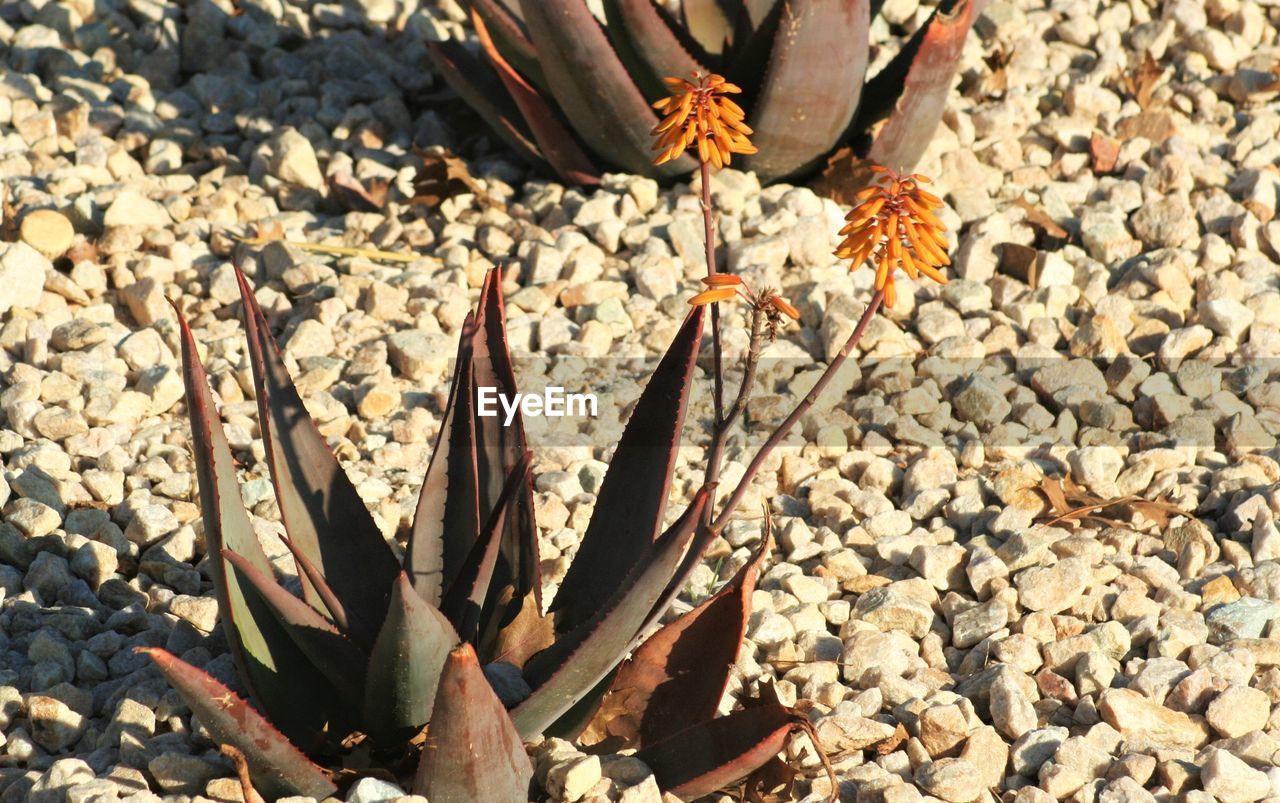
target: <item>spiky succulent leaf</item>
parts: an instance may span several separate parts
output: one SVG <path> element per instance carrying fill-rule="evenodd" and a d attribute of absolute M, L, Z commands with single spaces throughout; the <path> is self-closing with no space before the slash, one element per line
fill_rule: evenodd
<path fill-rule="evenodd" d="M 473 803 L 478 800 L 497 803 L 521 803 L 529 799 L 534 770 L 510 718 L 491 688 L 470 645 L 463 644 L 450 653 L 443 669 L 428 735 L 412 790 L 436 803 Z"/>
<path fill-rule="evenodd" d="M 490 584 L 497 561 L 508 512 L 517 493 L 527 483 L 530 466 L 530 457 L 527 453 L 510 475 L 502 494 L 471 551 L 448 590 L 444 593 L 440 609 L 453 625 L 462 640 L 472 642 L 476 640 L 481 613 L 489 591 Z"/>
<path fill-rule="evenodd" d="M 460 341 L 456 371 L 438 441 L 426 473 L 405 562 L 420 596 L 437 605 L 443 590 L 452 583 L 480 535 L 481 524 L 495 510 L 508 478 L 528 452 L 521 418 L 508 427 L 497 416 L 481 417 L 476 412 L 476 387 L 491 387 L 510 399 L 518 392 L 506 339 L 500 270 L 494 269 L 486 276 L 478 309 L 467 318 Z M 512 616 L 528 594 L 540 599 L 540 573 L 530 480 L 528 476 L 514 491 L 504 525 L 499 559 L 493 575 L 487 616 Z M 508 585 L 515 590 L 502 606 L 497 599 Z"/>
<path fill-rule="evenodd" d="M 370 513 L 308 413 L 286 367 L 263 314 L 243 273 L 236 267 L 249 343 L 249 354 L 256 384 L 260 427 L 283 524 L 295 546 L 309 558 L 346 609 L 353 637 L 368 645 L 384 617 L 392 583 L 400 566 Z M 310 582 L 302 577 L 304 599 L 319 611 L 325 609 Z"/>
<path fill-rule="evenodd" d="M 813 167 L 841 140 L 857 108 L 867 67 L 869 15 L 868 0 L 788 0 L 784 3 L 778 34 L 772 48 L 769 67 L 758 95 L 754 99 L 747 119 L 755 132 L 751 140 L 759 152 L 744 159 L 745 168 L 757 171 L 762 181 L 773 181 Z"/>
<path fill-rule="evenodd" d="M 426 42 L 427 52 L 433 66 L 455 92 L 487 123 L 509 148 L 532 166 L 545 166 L 545 161 L 530 132 L 526 129 L 518 109 L 506 94 L 503 84 L 494 70 L 486 63 L 469 52 L 463 43 L 451 40 Z"/>
<path fill-rule="evenodd" d="M 578 551 L 550 608 L 557 616 L 557 628 L 560 633 L 572 629 L 598 612 L 602 603 L 609 598 L 660 533 L 679 445 L 685 411 L 702 337 L 704 307 L 698 306 L 691 311 L 639 398 L 622 435 L 598 495 L 597 502 Z"/>
<path fill-rule="evenodd" d="M 480 15 L 502 57 L 530 83 L 539 88 L 545 88 L 545 82 L 536 52 L 523 23 L 513 12 L 511 8 L 499 0 L 469 0 L 470 10 Z"/>
<path fill-rule="evenodd" d="M 872 161 L 899 170 L 909 170 L 924 153 L 941 118 L 968 32 L 981 12 L 982 0 L 945 0 L 890 63 L 867 84 L 866 93 L 870 102 L 859 113 L 855 125 L 858 130 L 865 130 L 879 119 L 888 118 L 877 132 L 867 157 Z"/>
<path fill-rule="evenodd" d="M 598 170 L 579 144 L 576 135 L 563 122 L 554 108 L 532 84 L 508 62 L 491 37 L 487 25 L 473 9 L 473 23 L 479 40 L 497 74 L 516 105 L 544 157 L 557 174 L 568 181 L 588 185 L 598 183 Z"/>
<path fill-rule="evenodd" d="M 365 724 L 367 731 L 376 738 L 388 740 L 414 733 L 430 720 L 441 672 L 451 651 L 460 641 L 446 618 L 436 609 L 422 600 L 414 590 L 407 576 L 402 572 L 395 581 L 386 620 L 370 654 L 365 687 Z"/>
<path fill-rule="evenodd" d="M 310 662 L 307 671 L 318 671 L 337 692 L 349 718 L 354 719 L 360 710 L 365 668 L 367 658 L 359 648 L 340 633 L 334 624 L 305 602 L 287 591 L 272 577 L 262 572 L 242 556 L 224 548 L 222 555 L 236 574 L 241 588 L 248 594 L 252 590 Z"/>
<path fill-rule="evenodd" d="M 271 571 L 244 506 L 232 454 L 216 412 L 207 377 L 186 319 L 178 311 L 178 318 L 186 398 L 192 433 L 192 443 L 211 578 L 213 582 L 220 617 L 239 675 L 256 701 L 291 739 L 305 747 L 311 748 L 325 723 L 325 712 L 306 702 L 315 695 L 314 685 L 290 671 L 308 666 L 305 657 L 276 621 L 261 605 L 252 605 L 238 579 L 221 556 L 224 549 L 235 552 L 260 571 Z"/>
<path fill-rule="evenodd" d="M 679 519 L 642 553 L 633 570 L 617 584 L 614 592 L 590 618 L 559 638 L 548 648 L 529 659 L 524 668 L 525 678 L 533 689 L 532 695 L 512 710 L 512 717 L 522 735 L 529 737 L 546 729 L 595 688 L 600 695 L 605 689 L 597 685 L 621 661 L 640 635 L 640 631 L 670 603 L 710 541 L 709 532 L 698 526 L 708 495 L 703 489 Z"/>
<path fill-rule="evenodd" d="M 650 0 L 604 0 L 603 7 L 607 22 L 606 31 L 618 54 L 648 100 L 653 101 L 670 94 L 662 80 L 668 76 L 689 77 L 695 72 L 708 73 L 708 68 L 698 59 L 701 49 L 684 28 L 676 24 L 665 11 Z"/>
<path fill-rule="evenodd" d="M 740 780 L 778 754 L 785 746 L 792 734 L 801 728 L 803 716 L 775 702 L 746 708 L 716 719 L 700 722 L 638 752 L 635 756 L 651 768 L 661 789 L 686 799 L 695 799 L 714 792 Z"/>
<path fill-rule="evenodd" d="M 714 719 L 742 642 L 751 606 L 751 598 L 761 566 L 768 553 L 769 539 L 766 535 L 756 553 L 721 590 L 684 615 L 665 625 L 642 643 L 617 674 L 610 692 L 625 697 L 629 724 L 626 730 L 638 734 L 634 746 L 641 747 L 658 742 L 673 735 L 687 723 Z"/>
<path fill-rule="evenodd" d="M 236 747 L 245 755 L 255 787 L 271 799 L 292 795 L 303 795 L 321 799 L 337 793 L 337 788 L 321 768 L 314 764 L 264 717 L 245 701 L 207 673 L 183 661 L 161 648 L 136 648 L 137 652 L 147 655 L 161 671 L 216 741 Z"/>
<path fill-rule="evenodd" d="M 574 127 L 594 153 L 628 172 L 644 174 L 675 175 L 693 170 L 693 160 L 686 156 L 658 168 L 652 165 L 653 150 L 650 131 L 657 122 L 657 117 L 616 55 L 604 30 L 582 0 L 520 0 L 530 38 L 539 54 L 548 87 Z"/>

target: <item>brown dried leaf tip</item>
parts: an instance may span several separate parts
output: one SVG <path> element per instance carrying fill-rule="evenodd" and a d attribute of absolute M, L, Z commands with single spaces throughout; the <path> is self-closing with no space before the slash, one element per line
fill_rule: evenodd
<path fill-rule="evenodd" d="M 772 320 L 776 318 L 779 324 L 783 315 L 797 321 L 800 317 L 799 312 L 794 306 L 771 289 L 765 289 L 758 292 L 752 291 L 740 275 L 720 273 L 701 279 L 708 288 L 689 299 L 690 305 L 699 306 L 730 300 L 739 296 L 753 308 L 766 314 Z"/>
<path fill-rule="evenodd" d="M 838 258 L 852 260 L 851 270 L 870 258 L 876 269 L 875 289 L 884 291 L 886 305 L 891 306 L 896 302 L 895 273 L 900 266 L 913 281 L 922 274 L 943 285 L 948 281 L 940 269 L 950 264 L 944 226 L 932 211 L 943 206 L 942 200 L 920 187 L 930 180 L 921 174 L 900 175 L 889 168 L 874 166 L 877 182 L 854 195 L 856 204 L 846 218 L 847 224 L 839 232 L 844 238 L 835 253 Z"/>
<path fill-rule="evenodd" d="M 654 103 L 654 107 L 664 118 L 650 133 L 657 138 L 654 149 L 660 151 L 653 164 L 659 165 L 676 158 L 696 142 L 699 160 L 719 168 L 728 166 L 734 153 L 748 155 L 758 152 L 748 138 L 754 131 L 744 123 L 745 112 L 726 95 L 741 93 L 741 88 L 717 74 L 705 74 L 695 72 L 691 79 L 668 77 L 663 80 L 671 91 L 670 96 Z"/>

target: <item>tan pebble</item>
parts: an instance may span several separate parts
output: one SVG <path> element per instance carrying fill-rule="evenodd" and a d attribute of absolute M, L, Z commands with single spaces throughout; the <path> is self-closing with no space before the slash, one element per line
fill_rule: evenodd
<path fill-rule="evenodd" d="M 41 208 L 26 215 L 20 225 L 20 236 L 23 241 L 50 259 L 57 259 L 71 247 L 74 236 L 74 230 L 69 220 L 57 211 Z"/>

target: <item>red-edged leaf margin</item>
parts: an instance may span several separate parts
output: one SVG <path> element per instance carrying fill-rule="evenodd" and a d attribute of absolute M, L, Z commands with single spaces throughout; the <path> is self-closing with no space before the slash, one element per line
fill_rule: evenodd
<path fill-rule="evenodd" d="M 237 748 L 246 758 L 256 787 L 272 799 L 292 795 L 304 795 L 319 799 L 335 794 L 338 790 L 325 772 L 311 761 L 267 720 L 240 697 L 205 672 L 181 660 L 162 648 L 138 647 L 134 651 L 148 656 L 161 671 L 217 742 Z"/>
<path fill-rule="evenodd" d="M 284 527 L 294 545 L 311 560 L 346 610 L 354 639 L 367 646 L 385 616 L 392 583 L 401 567 L 354 486 L 328 446 L 308 412 L 288 372 L 262 312 L 244 274 L 236 267 L 259 409 L 259 423 L 267 453 L 267 461 Z M 325 609 L 312 584 L 301 575 L 304 599 L 319 611 Z"/>
<path fill-rule="evenodd" d="M 597 502 L 578 551 L 549 610 L 557 614 L 557 632 L 567 632 L 592 616 L 618 587 L 660 533 L 703 332 L 704 307 L 698 305 L 690 313 L 639 398 L 619 442 L 597 498 Z"/>
<path fill-rule="evenodd" d="M 519 732 L 527 738 L 544 731 L 594 690 L 602 697 L 608 686 L 599 683 L 623 659 L 648 624 L 661 615 L 681 589 L 714 536 L 707 528 L 697 526 L 709 496 L 703 488 L 679 519 L 646 550 L 628 577 L 619 582 L 610 598 L 601 605 L 594 615 L 560 638 L 553 645 L 529 659 L 523 670 L 534 693 L 511 712 Z"/>

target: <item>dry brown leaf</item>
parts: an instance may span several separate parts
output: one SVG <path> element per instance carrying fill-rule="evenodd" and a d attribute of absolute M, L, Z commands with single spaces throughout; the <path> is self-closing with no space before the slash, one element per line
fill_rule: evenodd
<path fill-rule="evenodd" d="M 349 210 L 363 212 L 375 212 L 384 209 L 389 194 L 390 186 L 386 180 L 374 178 L 370 180 L 367 187 L 349 173 L 334 173 L 329 176 L 329 187 L 332 195 Z"/>
<path fill-rule="evenodd" d="M 1141 63 L 1131 72 L 1125 75 L 1124 80 L 1126 89 L 1136 100 L 1142 109 L 1147 109 L 1152 103 L 1154 90 L 1156 89 L 1164 71 L 1155 60 L 1150 52 L 1146 52 Z"/>
<path fill-rule="evenodd" d="M 1043 518 L 1046 525 L 1067 524 L 1075 526 L 1087 521 L 1105 526 L 1120 527 L 1131 527 L 1131 517 L 1134 512 L 1140 513 L 1162 530 L 1167 527 L 1171 519 L 1177 516 L 1195 517 L 1165 499 L 1149 500 L 1133 495 L 1109 499 L 1102 498 L 1078 485 L 1069 476 L 1061 478 L 1044 477 L 1038 488 L 1052 507 Z M 1128 511 L 1127 518 L 1103 512 L 1114 508 Z"/>
<path fill-rule="evenodd" d="M 773 757 L 749 775 L 744 784 L 744 799 L 753 803 L 782 803 L 796 799 L 793 793 L 795 782 L 799 773 L 791 766 L 777 757 Z"/>
<path fill-rule="evenodd" d="M 1027 212 L 1027 221 L 1051 237 L 1059 239 L 1065 239 L 1069 237 L 1069 233 L 1064 229 L 1050 216 L 1038 206 L 1029 201 L 1024 196 L 1016 200 L 1015 204 Z"/>
<path fill-rule="evenodd" d="M 418 155 L 423 159 L 423 165 L 415 177 L 413 183 L 415 195 L 410 202 L 414 204 L 421 204 L 432 210 L 436 209 L 444 200 L 466 193 L 474 194 L 480 202 L 491 203 L 483 189 L 471 175 L 464 161 L 448 153 L 429 153 L 418 151 Z"/>
<path fill-rule="evenodd" d="M 886 739 L 876 744 L 873 748 L 877 754 L 883 756 L 888 755 L 898 750 L 901 746 L 907 742 L 910 737 L 902 723 L 898 723 L 893 733 Z"/>

